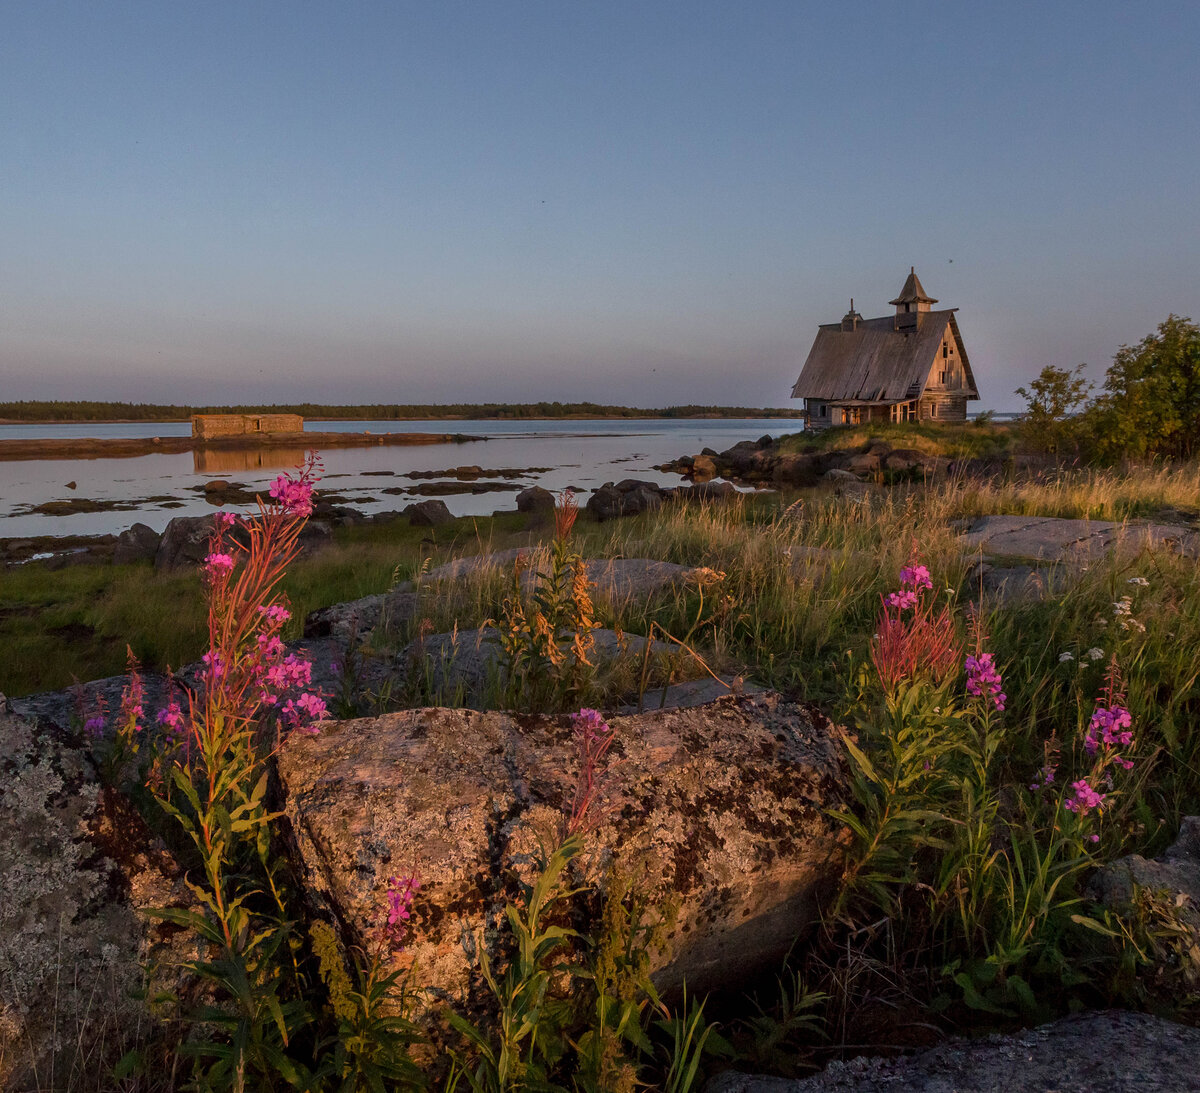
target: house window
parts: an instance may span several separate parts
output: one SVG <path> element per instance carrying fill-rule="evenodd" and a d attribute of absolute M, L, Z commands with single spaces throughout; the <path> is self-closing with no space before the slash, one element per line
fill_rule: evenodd
<path fill-rule="evenodd" d="M 948 372 L 944 370 L 939 373 L 939 384 L 945 385 L 947 381 Z"/>
<path fill-rule="evenodd" d="M 894 423 L 898 423 L 917 419 L 917 406 L 915 400 L 894 404 L 890 408 L 890 420 Z"/>
<path fill-rule="evenodd" d="M 829 408 L 827 404 L 821 404 L 819 412 L 819 416 L 824 417 L 828 417 Z"/>
<path fill-rule="evenodd" d="M 936 402 L 931 404 L 930 409 L 930 416 L 936 418 L 938 415 L 938 405 Z"/>
<path fill-rule="evenodd" d="M 949 352 L 949 348 L 948 344 L 944 343 L 942 349 L 942 355 L 944 359 L 948 358 Z"/>

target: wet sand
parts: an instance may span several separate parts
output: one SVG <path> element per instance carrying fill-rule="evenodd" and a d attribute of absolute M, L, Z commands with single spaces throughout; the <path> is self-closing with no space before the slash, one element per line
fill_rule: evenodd
<path fill-rule="evenodd" d="M 0 439 L 0 461 L 27 460 L 86 459 L 135 457 L 158 453 L 179 453 L 193 451 L 243 451 L 281 447 L 324 450 L 334 448 L 461 443 L 484 438 L 460 434 L 408 433 L 293 432 L 201 439 L 190 437 L 112 438 L 72 438 L 68 439 L 24 438 Z"/>

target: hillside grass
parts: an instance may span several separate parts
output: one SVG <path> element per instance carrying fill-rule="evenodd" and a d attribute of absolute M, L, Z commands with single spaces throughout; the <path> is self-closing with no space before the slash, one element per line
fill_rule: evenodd
<path fill-rule="evenodd" d="M 1003 460 L 1014 455 L 1018 438 L 1016 425 L 978 421 L 958 425 L 908 423 L 904 424 L 880 423 L 829 428 L 821 431 L 792 434 L 778 441 L 781 452 L 790 453 L 843 450 L 862 446 L 874 440 L 884 441 L 896 449 L 910 449 L 954 459 L 973 458 Z"/>

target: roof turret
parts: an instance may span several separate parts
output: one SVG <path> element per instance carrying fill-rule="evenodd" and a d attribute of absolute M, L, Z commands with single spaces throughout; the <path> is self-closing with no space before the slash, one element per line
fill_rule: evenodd
<path fill-rule="evenodd" d="M 938 301 L 928 296 L 915 273 L 915 267 L 910 267 L 910 273 L 905 282 L 899 297 L 889 302 L 892 305 L 910 304 L 914 303 L 932 304 Z"/>

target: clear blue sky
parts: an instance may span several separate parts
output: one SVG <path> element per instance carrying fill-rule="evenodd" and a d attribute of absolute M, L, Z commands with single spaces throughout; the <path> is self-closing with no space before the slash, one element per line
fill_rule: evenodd
<path fill-rule="evenodd" d="M 1014 390 L 1047 363 L 1104 371 L 1118 345 L 1146 336 L 1171 312 L 1200 318 L 1200 86 L 1198 2 L 813 4 L 797 0 L 721 2 L 447 2 L 28 2 L 4 4 L 0 54 L 0 397 L 188 401 L 410 401 L 584 399 L 642 405 L 688 402 L 784 405 L 819 323 L 838 320 L 852 295 L 865 316 L 884 314 L 912 264 L 940 306 L 955 306 L 987 407 L 1016 408 Z"/>

